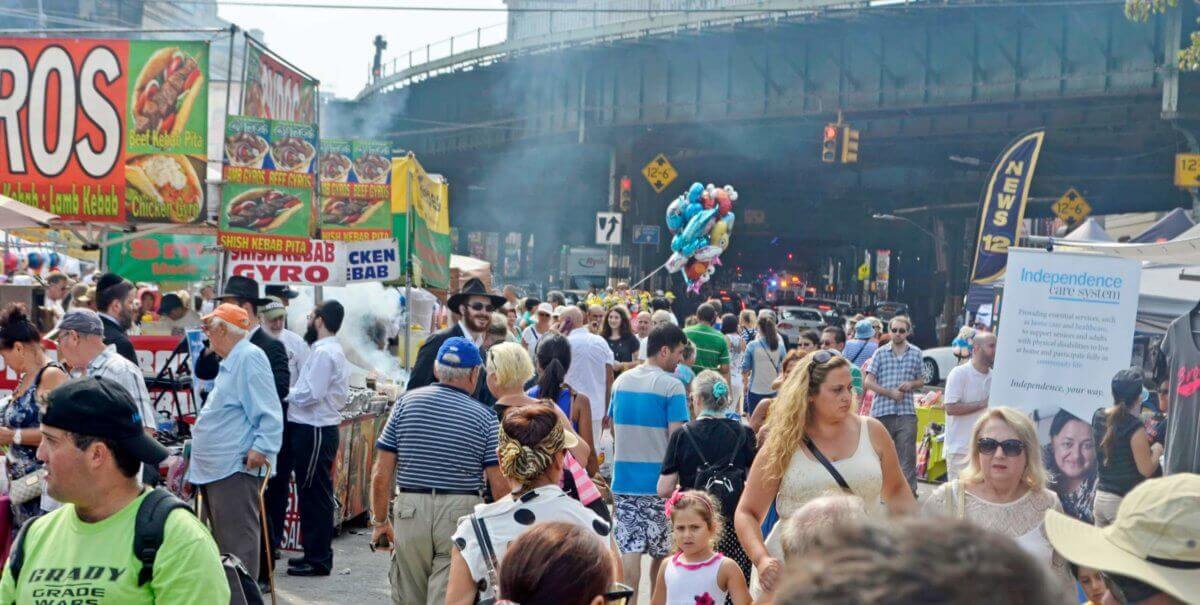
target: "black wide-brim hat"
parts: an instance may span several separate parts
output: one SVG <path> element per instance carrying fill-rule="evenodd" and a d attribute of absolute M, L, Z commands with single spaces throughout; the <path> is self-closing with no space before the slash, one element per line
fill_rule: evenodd
<path fill-rule="evenodd" d="M 258 306 L 265 305 L 272 300 L 260 297 L 259 292 L 259 285 L 257 281 L 243 276 L 234 275 L 229 277 L 221 294 L 216 300 L 222 301 L 229 298 L 237 298 L 247 300 Z"/>
<path fill-rule="evenodd" d="M 470 297 L 477 296 L 487 297 L 494 308 L 498 309 L 508 301 L 502 296 L 488 292 L 485 286 L 481 280 L 477 278 L 469 278 L 459 292 L 449 297 L 447 304 L 450 309 L 457 312 L 461 305 L 465 303 Z"/>

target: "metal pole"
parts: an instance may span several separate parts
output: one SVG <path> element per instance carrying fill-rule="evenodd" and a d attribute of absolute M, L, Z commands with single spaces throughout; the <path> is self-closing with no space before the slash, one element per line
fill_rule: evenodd
<path fill-rule="evenodd" d="M 413 197 L 412 178 L 413 167 L 410 163 L 404 175 L 407 198 L 405 206 L 405 264 L 404 268 L 405 278 L 405 310 L 406 316 L 404 334 L 403 352 L 404 367 L 407 372 L 411 370 L 410 364 L 412 321 L 411 285 L 412 279 L 411 263 L 412 255 L 412 212 Z M 415 161 L 415 157 L 410 154 L 409 158 Z M 434 331 L 430 325 L 430 332 Z"/>

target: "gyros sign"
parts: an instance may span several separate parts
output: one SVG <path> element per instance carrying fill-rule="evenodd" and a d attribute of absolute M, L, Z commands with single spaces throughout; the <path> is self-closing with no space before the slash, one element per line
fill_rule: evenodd
<path fill-rule="evenodd" d="M 306 285 L 317 286 L 339 286 L 344 284 L 346 272 L 344 257 L 335 241 L 311 240 L 308 254 L 292 255 L 237 252 L 230 252 L 229 274 L 252 278 L 264 284 Z"/>
<path fill-rule="evenodd" d="M 203 168 L 207 149 L 207 42 L 38 39 L 0 38 L 0 194 L 73 220 L 96 221 L 192 222 L 200 217 L 204 202 Z"/>

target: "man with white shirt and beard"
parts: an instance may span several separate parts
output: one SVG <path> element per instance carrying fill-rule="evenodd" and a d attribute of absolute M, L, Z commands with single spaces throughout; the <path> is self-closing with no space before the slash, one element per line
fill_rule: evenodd
<path fill-rule="evenodd" d="M 282 300 L 274 296 L 267 296 L 268 303 L 260 311 L 263 329 L 270 335 L 281 342 L 286 349 L 290 376 L 290 387 L 294 387 L 299 378 L 300 371 L 310 353 L 310 347 L 301 336 L 285 327 L 286 323 L 287 309 Z"/>
<path fill-rule="evenodd" d="M 285 433 L 290 441 L 299 507 L 303 556 L 289 560 L 288 574 L 295 576 L 326 576 L 331 573 L 333 562 L 332 550 L 334 501 L 332 478 L 332 468 L 338 447 L 341 412 L 348 399 L 348 370 L 345 354 L 336 336 L 344 319 L 344 307 L 337 301 L 331 300 L 318 305 L 310 314 L 304 339 L 312 348 L 288 397 L 287 426 Z"/>

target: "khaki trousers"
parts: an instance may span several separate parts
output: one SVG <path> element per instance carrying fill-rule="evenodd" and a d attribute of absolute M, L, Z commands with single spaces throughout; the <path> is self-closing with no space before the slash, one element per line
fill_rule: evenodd
<path fill-rule="evenodd" d="M 948 481 L 953 481 L 958 479 L 961 472 L 965 470 L 969 464 L 970 460 L 970 455 L 966 453 L 952 453 L 946 455 L 948 477 Z"/>
<path fill-rule="evenodd" d="M 393 505 L 393 524 L 395 539 L 389 578 L 393 603 L 397 605 L 442 605 L 445 600 L 453 545 L 451 539 L 460 518 L 471 514 L 482 498 L 472 495 L 444 495 L 399 493 Z"/>

